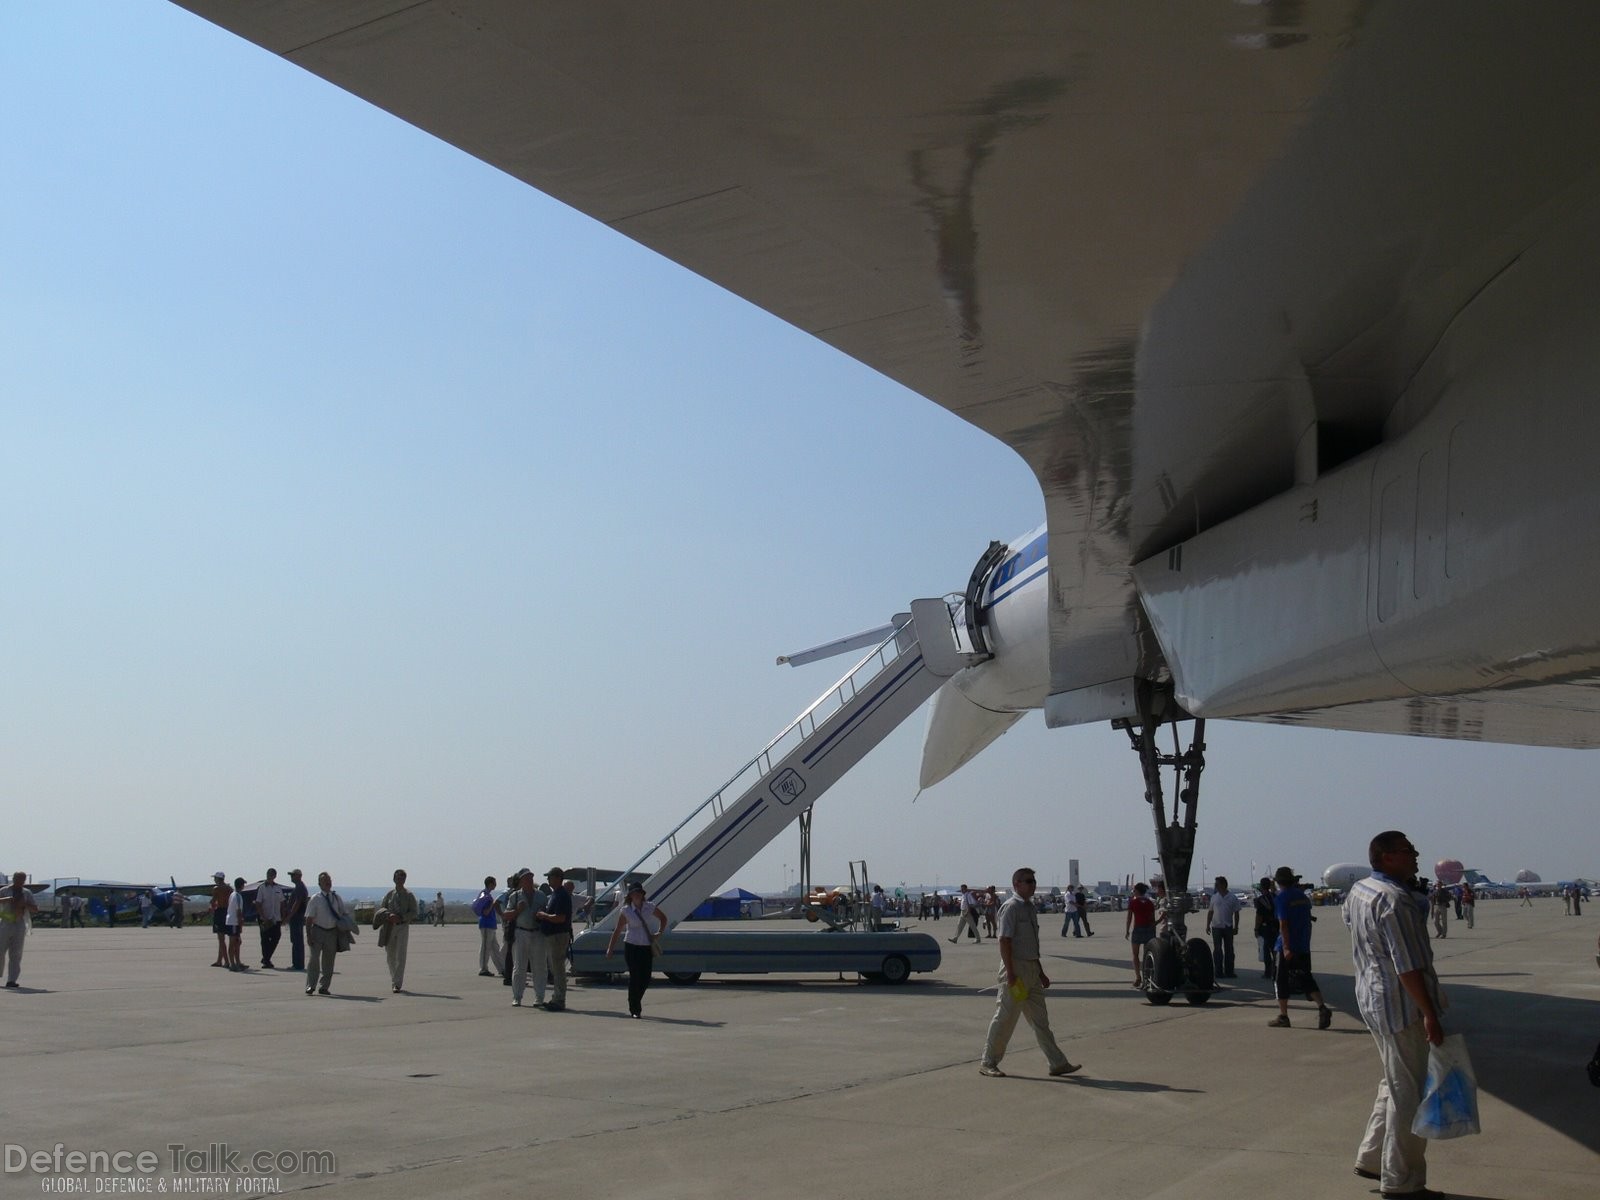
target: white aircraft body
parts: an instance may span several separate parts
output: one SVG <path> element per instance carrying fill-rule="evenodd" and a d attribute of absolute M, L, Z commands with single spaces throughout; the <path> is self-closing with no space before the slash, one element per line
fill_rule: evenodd
<path fill-rule="evenodd" d="M 1331 865 L 1322 873 L 1321 882 L 1324 887 L 1336 889 L 1342 892 L 1348 892 L 1355 882 L 1368 877 L 1373 873 L 1369 864 L 1341 863 Z"/>
<path fill-rule="evenodd" d="M 177 2 L 540 189 L 822 339 L 1012 445 L 1040 479 L 1046 525 L 983 557 L 959 609 L 971 662 L 937 692 L 922 766 L 924 785 L 946 777 L 1032 708 L 1054 726 L 1113 721 L 1129 733 L 1153 799 L 1170 767 L 1186 817 L 1156 815 L 1168 883 L 1185 889 L 1206 717 L 1576 748 L 1600 745 L 1600 186 L 1600 90 L 1593 83 L 1600 8 L 1584 0 L 1251 4 L 1217 0 L 1135 9 L 1119 0 L 778 5 L 389 0 L 335 6 L 302 0 Z M 1156 751 L 1161 727 L 1194 719 L 1189 750 Z"/>

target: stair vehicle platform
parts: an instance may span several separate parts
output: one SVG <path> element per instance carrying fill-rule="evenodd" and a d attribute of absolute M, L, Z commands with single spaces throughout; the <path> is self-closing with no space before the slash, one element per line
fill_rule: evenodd
<path fill-rule="evenodd" d="M 661 936 L 662 953 L 655 959 L 655 970 L 674 982 L 692 983 L 705 974 L 785 974 L 855 972 L 869 980 L 897 984 L 906 982 L 912 974 L 935 971 L 942 961 L 940 945 L 932 935 L 910 932 L 857 932 L 838 930 L 687 930 L 678 928 Z M 615 956 L 607 958 L 605 951 L 609 933 L 597 929 L 585 932 L 572 942 L 572 968 L 579 977 L 625 974 L 620 945 Z"/>

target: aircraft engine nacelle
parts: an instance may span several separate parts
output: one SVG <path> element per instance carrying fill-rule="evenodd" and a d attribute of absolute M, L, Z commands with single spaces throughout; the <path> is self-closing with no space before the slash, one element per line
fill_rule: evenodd
<path fill-rule="evenodd" d="M 1381 445 L 1324 473 L 1307 466 L 1296 484 L 1277 496 L 1143 560 L 1133 570 L 1139 594 L 1185 710 L 1198 717 L 1275 717 L 1350 705 L 1339 727 L 1360 728 L 1363 706 L 1385 701 L 1404 715 L 1406 733 L 1522 743 L 1600 746 L 1600 719 L 1585 705 L 1553 717 L 1550 704 L 1504 704 L 1487 720 L 1467 706 L 1407 707 L 1413 697 L 1457 698 L 1491 690 L 1510 697 L 1538 686 L 1559 687 L 1600 674 L 1592 601 L 1600 584 L 1600 480 L 1593 448 L 1600 443 L 1600 356 L 1584 353 L 1600 336 L 1600 290 L 1591 267 L 1600 232 L 1586 227 L 1579 236 L 1539 244 L 1474 299 L 1399 397 Z M 1306 439 L 1318 435 L 1308 412 Z"/>

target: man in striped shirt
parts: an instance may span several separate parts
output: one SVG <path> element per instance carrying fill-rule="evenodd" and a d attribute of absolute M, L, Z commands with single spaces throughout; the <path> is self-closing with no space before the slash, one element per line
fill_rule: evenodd
<path fill-rule="evenodd" d="M 1426 896 L 1415 891 L 1419 853 L 1402 831 L 1386 831 L 1371 839 L 1368 858 L 1375 874 L 1354 884 L 1343 906 L 1344 921 L 1351 930 L 1357 1004 L 1379 1050 L 1383 1075 L 1354 1169 L 1360 1177 L 1381 1180 L 1381 1196 L 1430 1200 L 1444 1195 L 1426 1187 L 1425 1140 L 1410 1132 L 1427 1070 L 1428 1045 L 1441 1043 L 1445 1036 L 1439 1019 L 1443 1004 L 1426 928 Z"/>

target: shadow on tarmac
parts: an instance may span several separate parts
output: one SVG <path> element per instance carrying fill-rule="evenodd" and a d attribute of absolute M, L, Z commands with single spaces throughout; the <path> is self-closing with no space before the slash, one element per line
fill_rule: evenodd
<path fill-rule="evenodd" d="M 1593 1091 L 1583 1071 L 1600 1033 L 1600 1011 L 1592 1000 L 1542 994 L 1510 993 L 1447 981 L 1444 986 L 1450 1005 L 1443 1018 L 1446 1031 L 1464 1033 L 1480 1089 L 1600 1154 L 1600 1119 L 1596 1118 Z"/>
<path fill-rule="evenodd" d="M 653 1023 L 705 1028 L 725 1028 L 728 1022 L 686 1018 L 664 1017 L 646 1013 L 641 1016 L 642 1021 Z M 619 1010 L 582 1010 L 568 1007 L 563 1015 L 567 1015 L 608 1019 L 629 1019 L 629 1014 Z"/>
<path fill-rule="evenodd" d="M 1022 1077 L 1034 1082 L 1047 1082 L 1053 1084 L 1065 1084 L 1087 1089 L 1135 1093 L 1145 1093 L 1204 1094 L 1204 1089 L 1181 1088 L 1142 1080 L 1121 1080 L 1096 1078 L 1074 1075 L 1061 1078 L 1044 1078 Z"/>

